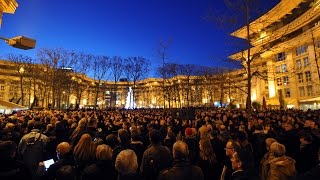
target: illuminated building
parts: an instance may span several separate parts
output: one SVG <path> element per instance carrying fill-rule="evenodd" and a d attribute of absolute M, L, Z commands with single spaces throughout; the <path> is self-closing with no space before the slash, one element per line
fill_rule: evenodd
<path fill-rule="evenodd" d="M 250 38 L 252 47 L 251 50 L 251 55 L 258 55 L 252 62 L 251 72 L 258 72 L 266 78 L 256 77 L 252 79 L 253 84 L 251 97 L 261 103 L 264 96 L 267 100 L 269 107 L 279 108 L 281 100 L 286 108 L 298 108 L 305 109 L 309 108 L 314 109 L 320 107 L 320 77 L 319 68 L 320 34 L 320 0 L 281 0 L 278 4 L 269 11 L 254 21 L 250 23 Z M 232 33 L 235 37 L 246 39 L 247 35 L 246 26 Z M 240 59 L 244 57 L 242 51 L 231 56 L 234 59 Z"/>

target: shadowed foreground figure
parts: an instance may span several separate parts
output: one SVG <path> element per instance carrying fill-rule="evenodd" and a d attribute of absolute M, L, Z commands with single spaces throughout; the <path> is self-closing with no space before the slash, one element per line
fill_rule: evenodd
<path fill-rule="evenodd" d="M 18 179 L 31 180 L 31 175 L 24 163 L 20 161 L 15 160 L 16 150 L 17 145 L 12 141 L 0 141 L 0 179 L 3 180 L 13 180 Z"/>
<path fill-rule="evenodd" d="M 202 171 L 200 167 L 192 165 L 190 163 L 188 160 L 188 156 L 189 152 L 187 144 L 181 141 L 177 141 L 173 146 L 173 157 L 174 161 L 173 163 L 173 167 L 163 171 L 159 174 L 158 180 L 203 180 L 204 176 Z"/>

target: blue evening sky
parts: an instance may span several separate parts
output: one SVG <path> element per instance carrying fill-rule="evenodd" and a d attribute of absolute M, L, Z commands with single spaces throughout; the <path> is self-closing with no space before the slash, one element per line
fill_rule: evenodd
<path fill-rule="evenodd" d="M 33 38 L 37 40 L 37 44 L 35 49 L 26 51 L 13 48 L 8 46 L 4 43 L 0 43 L 0 56 L 3 60 L 8 53 L 23 54 L 36 58 L 37 49 L 44 48 L 63 48 L 73 50 L 82 51 L 96 55 L 117 56 L 127 57 L 130 56 L 142 56 L 152 61 L 154 67 L 160 64 L 160 60 L 156 56 L 156 50 L 161 40 L 170 41 L 170 45 L 167 53 L 171 62 L 183 64 L 194 64 L 208 66 L 217 66 L 226 64 L 225 59 L 233 52 L 230 47 L 228 33 L 214 26 L 214 24 L 204 19 L 211 7 L 222 10 L 223 12 L 224 4 L 223 0 L 18 0 L 19 6 L 14 14 L 3 14 L 3 22 L 0 31 L 0 36 L 7 37 L 13 37 L 18 35 L 22 35 Z"/>

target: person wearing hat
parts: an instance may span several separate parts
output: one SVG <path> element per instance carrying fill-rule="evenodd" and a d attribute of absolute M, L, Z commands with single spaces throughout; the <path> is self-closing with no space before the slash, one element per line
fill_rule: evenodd
<path fill-rule="evenodd" d="M 188 145 L 189 151 L 189 159 L 192 164 L 196 164 L 197 160 L 198 162 L 199 154 L 199 143 L 196 137 L 196 134 L 194 134 L 192 128 L 188 127 L 185 129 L 185 133 L 184 142 Z"/>
<path fill-rule="evenodd" d="M 31 180 L 32 176 L 25 165 L 22 161 L 15 160 L 17 144 L 12 141 L 0 141 L 0 179 L 3 180 L 11 180 L 18 179 Z"/>

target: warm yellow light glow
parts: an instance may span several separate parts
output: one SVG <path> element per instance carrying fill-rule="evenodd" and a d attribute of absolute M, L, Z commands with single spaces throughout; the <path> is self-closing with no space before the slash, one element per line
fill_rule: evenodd
<path fill-rule="evenodd" d="M 255 89 L 253 89 L 252 92 L 251 99 L 252 101 L 256 101 L 257 99 L 257 94 Z"/>
<path fill-rule="evenodd" d="M 208 101 L 208 99 L 207 98 L 203 98 L 202 101 L 203 103 L 207 103 Z"/>
<path fill-rule="evenodd" d="M 261 32 L 260 35 L 261 40 L 262 39 L 266 37 L 267 35 L 267 33 L 265 32 Z"/>
<path fill-rule="evenodd" d="M 268 85 L 269 89 L 269 96 L 270 98 L 275 97 L 276 94 L 275 89 L 274 81 L 269 81 Z"/>
<path fill-rule="evenodd" d="M 83 99 L 83 105 L 86 105 L 87 103 L 87 99 Z"/>
<path fill-rule="evenodd" d="M 151 99 L 151 103 L 154 104 L 156 104 L 156 97 L 152 97 Z"/>

